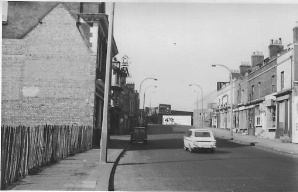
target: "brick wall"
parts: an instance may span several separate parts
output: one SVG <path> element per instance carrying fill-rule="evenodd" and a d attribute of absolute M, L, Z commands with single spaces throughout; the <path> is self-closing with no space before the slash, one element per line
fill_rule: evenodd
<path fill-rule="evenodd" d="M 252 85 L 254 85 L 254 97 L 251 99 L 253 100 L 261 98 L 272 93 L 276 92 L 276 64 L 277 64 L 276 59 L 274 59 L 268 63 L 257 70 L 253 72 L 248 75 L 248 94 L 252 93 Z M 274 74 L 275 80 L 275 89 L 273 92 L 272 89 L 272 80 L 271 78 Z M 261 82 L 260 89 L 258 87 L 258 83 Z"/>
<path fill-rule="evenodd" d="M 76 26 L 76 22 L 62 5 L 59 5 L 47 15 L 36 28 L 31 31 L 24 39 L 17 40 L 3 39 L 2 92 L 2 124 L 21 124 L 25 125 L 46 124 L 71 124 L 75 123 L 85 125 L 93 125 L 94 84 L 95 74 L 96 57 L 92 55 L 82 37 Z"/>

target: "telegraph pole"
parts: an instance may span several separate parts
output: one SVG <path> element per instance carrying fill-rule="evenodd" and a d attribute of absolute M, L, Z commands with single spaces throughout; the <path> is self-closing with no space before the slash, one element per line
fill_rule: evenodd
<path fill-rule="evenodd" d="M 108 127 L 108 113 L 109 105 L 110 79 L 111 59 L 111 50 L 112 42 L 113 30 L 114 14 L 114 10 L 115 4 L 113 1 L 111 9 L 111 12 L 109 16 L 109 24 L 108 35 L 107 50 L 106 65 L 105 80 L 104 99 L 103 116 L 102 129 L 100 145 L 100 163 L 107 163 L 107 147 Z"/>

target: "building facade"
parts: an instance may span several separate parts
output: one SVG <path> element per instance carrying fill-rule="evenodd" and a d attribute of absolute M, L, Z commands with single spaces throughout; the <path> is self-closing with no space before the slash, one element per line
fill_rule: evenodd
<path fill-rule="evenodd" d="M 105 3 L 55 2 L 14 2 L 8 1 L 7 6 L 7 16 L 2 23 L 2 115 L 2 124 L 15 125 L 24 125 L 28 126 L 44 124 L 73 125 L 71 124 L 94 126 L 94 138 L 99 138 L 101 127 L 105 75 L 108 20 L 105 10 Z M 118 53 L 115 41 L 113 41 L 113 56 Z M 94 140 L 99 143 L 98 139 Z"/>
<path fill-rule="evenodd" d="M 297 39 L 297 25 L 293 30 L 294 41 L 289 47 L 284 48 L 281 39 L 276 40 L 272 40 L 268 48 L 270 56 L 265 59 L 262 53 L 258 52 L 254 52 L 251 57 L 251 65 L 240 65 L 240 76 L 233 80 L 233 93 L 234 97 L 233 101 L 233 119 L 230 125 L 228 107 L 230 103 L 228 91 L 232 88 L 229 84 L 221 87 L 218 91 L 218 106 L 217 113 L 213 115 L 213 121 L 217 120 L 215 125 L 214 121 L 212 125 L 219 128 L 235 128 L 235 131 L 241 131 L 251 135 L 255 135 L 262 138 L 279 139 L 289 142 L 298 143 L 298 126 L 297 113 L 298 109 L 297 100 L 298 61 L 297 57 L 298 53 Z"/>
<path fill-rule="evenodd" d="M 137 125 L 137 123 L 139 112 L 138 108 L 139 96 L 138 92 L 135 89 L 135 85 L 131 83 L 126 82 L 127 77 L 129 77 L 128 64 L 128 58 L 129 57 L 125 56 L 122 58 L 122 62 L 115 60 L 113 62 L 112 73 L 111 90 L 112 90 L 111 94 L 112 96 L 110 114 L 111 112 L 111 134 L 127 134 L 130 132 L 131 128 Z"/>

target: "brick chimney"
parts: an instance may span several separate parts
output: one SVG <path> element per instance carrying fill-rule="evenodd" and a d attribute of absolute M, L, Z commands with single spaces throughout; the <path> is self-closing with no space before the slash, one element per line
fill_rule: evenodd
<path fill-rule="evenodd" d="M 249 65 L 242 64 L 239 66 L 240 74 L 241 76 L 245 76 L 245 75 L 251 68 L 251 66 Z"/>
<path fill-rule="evenodd" d="M 298 22 L 297 20 L 296 25 L 293 29 L 293 43 L 294 43 L 298 44 Z"/>
<path fill-rule="evenodd" d="M 263 64 L 264 58 L 264 54 L 263 56 L 262 52 L 261 52 L 255 51 L 257 52 L 253 52 L 251 58 L 251 67 L 253 68 L 260 64 Z"/>
<path fill-rule="evenodd" d="M 271 43 L 268 48 L 269 48 L 269 57 L 270 59 L 276 56 L 284 50 L 284 46 L 282 45 L 282 41 L 280 37 L 278 40 L 273 40 L 272 38 Z"/>

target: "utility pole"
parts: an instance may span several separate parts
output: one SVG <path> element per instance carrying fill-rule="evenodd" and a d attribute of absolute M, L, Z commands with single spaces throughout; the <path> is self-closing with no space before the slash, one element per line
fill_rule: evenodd
<path fill-rule="evenodd" d="M 110 80 L 111 60 L 111 52 L 112 42 L 113 30 L 114 14 L 114 10 L 115 4 L 113 1 L 111 8 L 111 12 L 109 16 L 109 26 L 108 33 L 107 52 L 106 63 L 105 82 L 104 97 L 103 116 L 102 129 L 100 145 L 100 163 L 107 163 L 107 147 L 108 127 L 108 118 L 109 104 Z"/>

